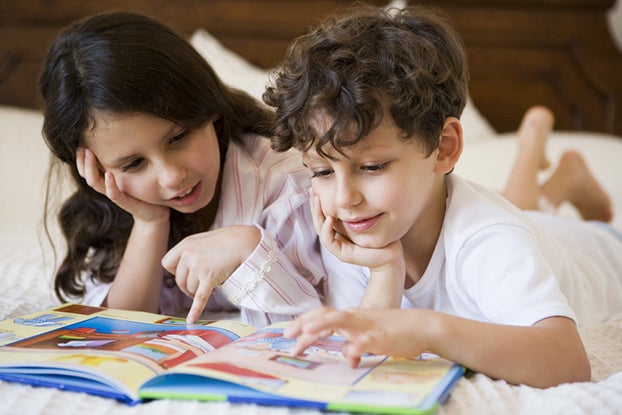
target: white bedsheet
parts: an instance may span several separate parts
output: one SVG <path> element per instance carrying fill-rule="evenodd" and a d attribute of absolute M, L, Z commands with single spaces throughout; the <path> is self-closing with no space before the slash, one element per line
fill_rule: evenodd
<path fill-rule="evenodd" d="M 612 322 L 581 329 L 581 333 L 592 365 L 592 382 L 568 384 L 546 389 L 539 389 L 523 386 L 512 386 L 503 381 L 495 381 L 481 374 L 475 374 L 461 379 L 444 405 L 439 408 L 438 414 L 536 414 L 622 414 L 622 322 Z M 0 381 L 0 414 L 24 415 L 29 414 L 97 415 L 146 414 L 150 415 L 193 414 L 226 415 L 291 415 L 295 414 L 320 415 L 320 411 L 222 403 L 163 400 L 130 407 L 112 400 L 78 393 L 4 382 Z M 0 318 L 4 318 L 37 311 L 55 303 L 37 248 L 28 250 L 25 246 L 17 249 L 7 249 L 4 241 L 0 253 Z"/>

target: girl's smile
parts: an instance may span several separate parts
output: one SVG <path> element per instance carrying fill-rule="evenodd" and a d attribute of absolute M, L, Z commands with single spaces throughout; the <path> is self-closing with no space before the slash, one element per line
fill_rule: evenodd
<path fill-rule="evenodd" d="M 133 114 L 125 115 L 105 114 L 96 116 L 94 123 L 86 135 L 86 144 L 95 155 L 102 170 L 113 174 L 119 190 L 132 197 L 149 204 L 168 207 L 184 213 L 192 213 L 206 206 L 214 196 L 220 168 L 220 155 L 217 137 L 212 120 L 193 130 L 188 130 L 170 121 L 143 114 Z"/>
<path fill-rule="evenodd" d="M 174 197 L 170 199 L 171 203 L 179 208 L 193 205 L 198 200 L 200 196 L 201 186 L 201 182 L 184 192 L 181 192 L 178 196 L 174 196 Z"/>

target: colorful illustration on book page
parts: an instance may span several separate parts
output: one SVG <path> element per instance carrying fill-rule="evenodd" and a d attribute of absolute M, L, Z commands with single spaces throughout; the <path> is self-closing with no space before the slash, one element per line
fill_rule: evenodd
<path fill-rule="evenodd" d="M 341 351 L 344 340 L 336 336 L 330 336 L 322 339 L 307 349 L 303 356 L 293 357 L 290 352 L 295 340 L 282 338 L 282 328 L 267 328 L 245 337 L 227 346 L 199 358 L 179 368 L 185 372 L 203 374 L 238 383 L 265 391 L 308 400 L 333 400 L 345 396 L 347 392 L 375 367 L 387 358 L 383 356 L 364 356 L 359 366 L 353 369 L 346 363 Z"/>
<path fill-rule="evenodd" d="M 430 353 L 425 353 L 413 359 L 400 358 L 389 358 L 381 365 L 373 369 L 370 375 L 360 381 L 353 390 L 348 393 L 341 401 L 341 403 L 354 402 L 358 404 L 364 403 L 370 405 L 390 405 L 412 406 L 417 405 L 438 385 L 440 381 L 455 364 Z"/>
<path fill-rule="evenodd" d="M 71 353 L 84 364 L 85 360 L 83 356 L 103 353 L 137 361 L 157 372 L 177 365 L 229 343 L 239 337 L 237 335 L 221 328 L 196 325 L 184 327 L 178 324 L 160 324 L 118 320 L 98 316 L 14 343 L 8 347 L 24 350 L 54 350 L 58 352 Z"/>
<path fill-rule="evenodd" d="M 0 346 L 8 344 L 30 337 L 56 329 L 87 318 L 91 315 L 100 312 L 102 308 L 70 304 L 45 311 L 8 319 L 0 322 Z"/>

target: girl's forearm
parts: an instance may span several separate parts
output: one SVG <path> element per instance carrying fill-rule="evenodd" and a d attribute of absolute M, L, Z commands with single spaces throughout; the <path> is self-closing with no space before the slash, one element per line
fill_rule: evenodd
<path fill-rule="evenodd" d="M 168 220 L 157 223 L 151 223 L 135 222 L 116 276 L 107 297 L 106 306 L 116 308 L 140 310 L 144 311 L 157 312 L 159 307 L 163 278 L 163 271 L 161 260 L 167 249 L 170 225 Z"/>

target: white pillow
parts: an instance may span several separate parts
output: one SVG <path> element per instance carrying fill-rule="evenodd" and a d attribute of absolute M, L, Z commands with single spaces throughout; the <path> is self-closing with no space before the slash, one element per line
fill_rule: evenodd
<path fill-rule="evenodd" d="M 219 40 L 203 29 L 197 29 L 191 37 L 190 42 L 193 46 L 210 64 L 217 74 L 225 84 L 247 92 L 260 101 L 268 81 L 269 72 L 258 67 L 250 63 L 240 56 L 223 46 Z"/>
<path fill-rule="evenodd" d="M 43 114 L 39 111 L 9 106 L 0 106 L 0 124 L 2 128 L 0 135 L 0 175 L 2 179 L 0 186 L 2 197 L 0 204 L 0 226 L 4 227 L 9 224 L 20 225 L 36 225 L 43 217 L 43 203 L 45 184 L 45 180 L 49 157 L 49 151 L 43 140 L 41 132 L 43 121 Z"/>
<path fill-rule="evenodd" d="M 210 64 L 225 84 L 245 91 L 260 101 L 262 101 L 261 97 L 269 80 L 269 71 L 252 64 L 237 54 L 227 48 L 215 37 L 203 29 L 198 29 L 192 35 L 190 42 L 193 46 Z M 465 143 L 480 141 L 496 134 L 493 128 L 479 112 L 469 98 L 461 118 Z"/>
<path fill-rule="evenodd" d="M 578 151 L 585 159 L 592 173 L 612 199 L 614 214 L 613 226 L 622 230 L 622 188 L 619 181 L 622 176 L 622 137 L 600 133 L 584 132 L 555 131 L 550 134 L 547 145 L 547 156 L 551 164 L 550 168 L 542 172 L 539 176 L 540 181 L 545 180 L 555 168 L 561 156 L 566 150 L 573 149 Z M 499 191 L 503 189 L 508 178 L 517 152 L 517 142 L 516 133 L 503 133 L 494 138 L 488 138 L 464 147 L 463 152 L 455 170 L 460 176 Z M 568 204 L 563 204 L 557 213 L 561 216 L 570 216 L 579 217 L 578 213 Z"/>

